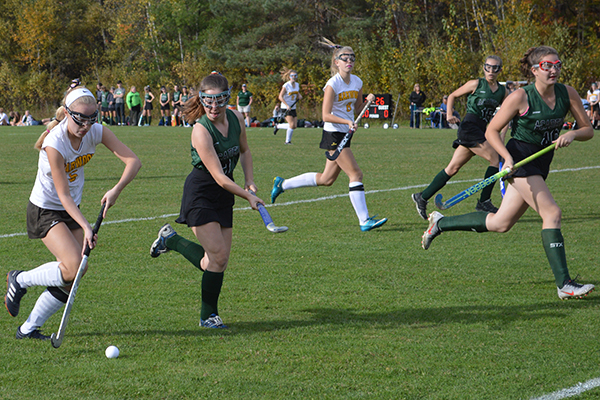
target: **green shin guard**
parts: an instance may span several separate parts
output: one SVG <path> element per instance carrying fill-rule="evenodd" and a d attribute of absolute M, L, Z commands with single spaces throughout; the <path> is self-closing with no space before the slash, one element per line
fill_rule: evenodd
<path fill-rule="evenodd" d="M 447 182 L 451 178 L 445 171 L 443 168 L 435 177 L 428 187 L 421 193 L 422 199 L 429 200 L 436 193 L 444 187 Z"/>
<path fill-rule="evenodd" d="M 201 317 L 202 320 L 206 320 L 213 314 L 218 315 L 218 300 L 221 290 L 224 276 L 224 272 L 218 273 L 208 271 L 204 271 L 202 279 L 202 294 Z"/>
<path fill-rule="evenodd" d="M 480 233 L 488 231 L 486 224 L 487 212 L 476 212 L 457 216 L 444 217 L 438 222 L 438 226 L 442 232 L 449 231 L 474 231 Z"/>
<path fill-rule="evenodd" d="M 567 266 L 566 255 L 564 244 L 564 240 L 560 229 L 543 229 L 541 233 L 543 245 L 551 268 L 554 275 L 557 287 L 562 288 L 564 282 L 570 278 Z"/>
<path fill-rule="evenodd" d="M 202 246 L 194 242 L 188 240 L 179 235 L 175 235 L 165 241 L 168 249 L 173 250 L 181 254 L 197 268 L 201 269 L 200 261 L 204 256 L 205 252 Z"/>
<path fill-rule="evenodd" d="M 483 202 L 489 200 L 491 196 L 493 189 L 495 185 L 495 182 L 490 185 L 482 189 L 482 191 L 480 197 L 480 202 Z M 486 171 L 484 179 L 486 179 L 494 175 L 499 172 L 499 169 L 496 167 L 489 166 Z"/>

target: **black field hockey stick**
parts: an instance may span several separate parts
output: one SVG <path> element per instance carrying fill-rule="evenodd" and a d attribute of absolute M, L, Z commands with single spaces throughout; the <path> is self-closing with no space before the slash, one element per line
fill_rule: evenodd
<path fill-rule="evenodd" d="M 442 210 L 445 210 L 462 201 L 486 187 L 492 184 L 498 180 L 504 177 L 513 171 L 507 168 L 466 189 L 444 202 L 442 202 L 442 194 L 438 194 L 435 198 L 435 203 L 436 207 Z M 555 143 L 530 156 L 515 164 L 513 170 L 518 168 L 547 153 L 555 148 Z"/>
<path fill-rule="evenodd" d="M 276 226 L 274 223 L 272 218 L 264 205 L 258 202 L 258 210 L 267 229 L 271 232 L 275 233 L 279 233 L 284 232 L 288 230 L 288 226 Z M 251 190 L 248 192 L 255 196 L 255 193 Z"/>
<path fill-rule="evenodd" d="M 372 101 L 368 101 L 354 122 L 354 127 L 347 132 L 339 144 L 334 153 L 330 154 L 329 151 L 324 152 L 328 160 L 334 161 L 337 159 L 349 140 L 351 139 L 353 135 L 356 130 L 356 127 L 363 115 L 370 105 Z"/>
<path fill-rule="evenodd" d="M 86 244 L 84 255 L 80 264 L 75 278 L 73 282 L 63 314 L 60 324 L 58 332 L 51 335 L 51 343 L 54 348 L 59 348 L 62 343 L 68 322 L 80 281 L 87 265 L 87 261 L 90 254 L 91 250 L 88 244 Z M 96 222 L 93 229 L 93 233 L 95 236 L 98 232 L 103 219 L 103 215 L 106 203 L 105 202 L 102 206 Z"/>
<path fill-rule="evenodd" d="M 288 116 L 293 107 L 297 104 L 298 100 L 297 100 L 288 108 L 286 108 L 286 110 L 283 114 L 278 117 L 278 123 L 282 123 L 285 121 L 285 117 Z"/>

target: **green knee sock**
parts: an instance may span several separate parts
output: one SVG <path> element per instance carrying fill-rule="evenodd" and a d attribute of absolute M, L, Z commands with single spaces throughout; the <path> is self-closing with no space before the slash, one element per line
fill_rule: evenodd
<path fill-rule="evenodd" d="M 449 231 L 464 231 L 487 232 L 486 222 L 487 212 L 475 212 L 458 216 L 444 217 L 437 223 L 442 232 Z"/>
<path fill-rule="evenodd" d="M 152 121 L 152 116 L 149 116 L 148 119 L 148 124 L 151 125 Z"/>
<path fill-rule="evenodd" d="M 205 271 L 202 278 L 202 292 L 201 319 L 205 320 L 209 318 L 212 313 L 218 315 L 218 300 L 221 290 L 224 276 L 224 272 L 218 273 L 209 271 Z"/>
<path fill-rule="evenodd" d="M 166 244 L 168 249 L 176 251 L 181 254 L 197 268 L 201 269 L 200 262 L 204 255 L 204 251 L 203 247 L 196 243 L 188 240 L 176 234 L 172 237 L 166 240 Z"/>
<path fill-rule="evenodd" d="M 438 173 L 428 187 L 423 191 L 421 195 L 423 199 L 427 200 L 429 199 L 442 188 L 444 187 L 447 182 L 451 177 L 445 172 L 445 168 L 442 171 Z"/>
<path fill-rule="evenodd" d="M 560 229 L 542 229 L 542 241 L 550 266 L 555 277 L 555 280 L 557 287 L 562 288 L 564 281 L 570 279 L 568 270 L 564 245 L 564 240 Z"/>
<path fill-rule="evenodd" d="M 480 202 L 483 202 L 490 199 L 491 195 L 492 192 L 495 185 L 495 181 L 494 183 L 482 189 L 481 195 L 480 198 Z M 489 166 L 486 171 L 484 178 L 485 179 L 486 179 L 494 175 L 500 171 L 497 167 Z"/>

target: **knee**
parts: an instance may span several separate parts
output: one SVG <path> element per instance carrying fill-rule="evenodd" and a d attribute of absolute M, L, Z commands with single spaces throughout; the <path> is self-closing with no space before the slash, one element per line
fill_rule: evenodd
<path fill-rule="evenodd" d="M 78 269 L 81 262 L 81 258 L 78 260 L 74 259 L 66 261 L 61 262 L 59 265 L 63 281 L 68 282 L 72 282 L 75 278 L 77 274 Z M 87 270 L 88 265 L 85 269 Z"/>
<path fill-rule="evenodd" d="M 213 253 L 207 254 L 208 258 L 208 264 L 207 269 L 213 272 L 222 272 L 226 269 L 228 262 L 229 256 L 228 251 L 222 250 Z"/>
<path fill-rule="evenodd" d="M 459 171 L 461 167 L 457 165 L 449 165 L 445 170 L 446 174 L 451 177 L 457 174 Z"/>
<path fill-rule="evenodd" d="M 318 184 L 318 186 L 332 186 L 336 179 L 334 178 L 336 177 L 329 177 L 327 178 L 322 178 L 317 182 Z"/>
<path fill-rule="evenodd" d="M 544 226 L 559 226 L 562 218 L 562 210 L 556 204 L 556 206 L 549 208 L 542 213 L 541 214 L 543 220 Z"/>
<path fill-rule="evenodd" d="M 350 182 L 362 182 L 363 178 L 363 174 L 361 170 L 359 170 L 349 175 L 349 178 Z"/>

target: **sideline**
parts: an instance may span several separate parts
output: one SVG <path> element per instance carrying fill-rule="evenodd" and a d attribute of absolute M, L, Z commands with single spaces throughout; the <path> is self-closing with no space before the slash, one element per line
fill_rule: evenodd
<path fill-rule="evenodd" d="M 293 201 L 273 204 L 266 204 L 266 207 L 278 207 L 306 203 L 311 203 L 335 199 L 343 197 L 349 197 L 348 193 L 339 194 L 311 199 Z M 103 222 L 103 225 L 117 224 L 121 223 L 147 221 L 177 216 L 180 214 L 165 214 L 153 217 L 133 218 Z M 397 191 L 401 191 L 426 187 L 429 185 L 427 184 L 419 184 L 421 185 L 406 186 L 397 188 L 373 190 L 365 191 L 365 194 L 370 194 Z M 551 170 L 550 173 L 573 172 L 595 169 L 600 169 L 600 166 L 591 166 L 589 167 L 572 168 L 559 170 Z M 478 182 L 482 179 L 470 179 L 468 180 L 457 180 L 448 182 L 447 185 L 466 183 Z M 4 234 L 0 234 L 0 239 L 21 236 L 25 236 L 27 232 L 18 232 L 20 233 Z M 233 211 L 242 211 L 251 210 L 251 207 L 246 207 L 234 208 Z"/>
<path fill-rule="evenodd" d="M 579 395 L 586 391 L 596 388 L 600 386 L 600 378 L 596 378 L 587 381 L 583 383 L 579 383 L 576 385 L 569 388 L 563 389 L 537 398 L 533 398 L 530 400 L 558 400 Z"/>

